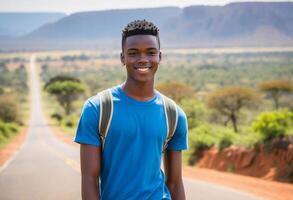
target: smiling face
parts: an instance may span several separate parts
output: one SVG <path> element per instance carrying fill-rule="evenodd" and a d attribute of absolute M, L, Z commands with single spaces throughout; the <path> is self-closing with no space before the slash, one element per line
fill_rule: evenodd
<path fill-rule="evenodd" d="M 126 65 L 127 73 L 127 79 L 137 83 L 143 83 L 151 81 L 152 83 L 154 80 L 154 76 L 157 70 L 159 63 L 161 59 L 161 54 L 156 36 L 150 35 L 134 35 L 126 38 L 121 55 L 121 62 Z"/>

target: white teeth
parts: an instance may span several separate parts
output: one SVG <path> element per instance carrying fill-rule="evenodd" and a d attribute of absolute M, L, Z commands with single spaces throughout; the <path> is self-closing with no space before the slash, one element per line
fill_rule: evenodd
<path fill-rule="evenodd" d="M 139 68 L 136 70 L 142 71 L 140 72 L 144 72 L 150 69 L 148 68 Z"/>

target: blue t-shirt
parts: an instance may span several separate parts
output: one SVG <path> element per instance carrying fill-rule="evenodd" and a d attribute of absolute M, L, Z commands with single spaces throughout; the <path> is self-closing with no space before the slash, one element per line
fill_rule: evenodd
<path fill-rule="evenodd" d="M 111 89 L 114 103 L 112 120 L 108 132 L 102 156 L 102 163 L 100 175 L 101 185 L 101 199 L 108 200 L 171 200 L 169 191 L 165 183 L 165 177 L 160 167 L 164 142 L 167 135 L 167 128 L 162 97 L 158 91 L 155 92 L 155 96 L 149 101 L 139 101 L 132 98 L 127 95 L 119 85 Z M 99 98 L 97 95 L 90 98 L 85 102 L 75 137 L 75 142 L 82 144 L 87 144 L 97 146 L 101 146 L 98 130 L 99 118 Z M 172 150 L 182 150 L 187 149 L 187 122 L 185 113 L 177 106 L 178 114 L 178 122 L 176 130 L 171 140 L 169 141 L 167 149 Z"/>

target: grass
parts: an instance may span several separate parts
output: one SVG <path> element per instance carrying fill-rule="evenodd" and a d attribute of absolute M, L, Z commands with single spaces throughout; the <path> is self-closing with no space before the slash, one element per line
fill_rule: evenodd
<path fill-rule="evenodd" d="M 13 138 L 19 133 L 20 126 L 18 124 L 14 123 L 7 123 L 0 121 L 0 149 L 3 149 L 6 145 L 10 143 Z"/>

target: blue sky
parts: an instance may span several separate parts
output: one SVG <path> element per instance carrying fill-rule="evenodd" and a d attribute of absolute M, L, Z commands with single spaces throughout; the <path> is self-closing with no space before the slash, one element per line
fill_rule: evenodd
<path fill-rule="evenodd" d="M 128 8 L 140 8 L 153 7 L 172 6 L 176 6 L 183 7 L 191 5 L 224 5 L 231 2 L 245 2 L 250 0 L 204 0 L 142 0 L 9 0 L 0 0 L 0 12 L 7 12 L 16 11 L 26 12 L 49 11 L 53 11 L 64 12 L 68 14 L 70 13 L 82 11 L 97 10 L 119 9 Z M 278 0 L 272 0 L 269 2 L 281 2 Z M 263 0 L 257 0 L 260 1 L 265 1 Z"/>

